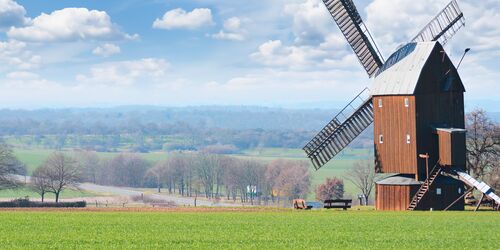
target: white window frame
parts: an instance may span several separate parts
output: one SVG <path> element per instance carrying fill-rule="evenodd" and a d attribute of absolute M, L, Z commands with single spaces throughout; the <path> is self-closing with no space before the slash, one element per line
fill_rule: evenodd
<path fill-rule="evenodd" d="M 436 188 L 436 195 L 442 195 L 442 189 L 440 188 Z"/>
<path fill-rule="evenodd" d="M 382 98 L 379 98 L 378 101 L 378 107 L 381 108 L 383 107 L 383 102 Z"/>
<path fill-rule="evenodd" d="M 379 144 L 383 144 L 383 136 L 381 133 L 379 136 Z"/>
<path fill-rule="evenodd" d="M 404 100 L 405 107 L 409 107 L 409 99 L 406 97 Z"/>

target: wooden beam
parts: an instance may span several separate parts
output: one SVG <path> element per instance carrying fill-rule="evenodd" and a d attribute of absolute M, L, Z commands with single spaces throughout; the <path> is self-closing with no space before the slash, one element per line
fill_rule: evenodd
<path fill-rule="evenodd" d="M 481 197 L 478 201 L 477 205 L 474 211 L 477 211 L 479 207 L 480 206 L 483 199 L 485 195 L 486 194 L 482 193 Z"/>
<path fill-rule="evenodd" d="M 462 195 L 457 199 L 454 201 L 448 206 L 443 210 L 446 211 L 455 204 L 461 199 L 463 199 L 465 196 L 473 191 L 474 187 L 469 188 L 463 195 Z"/>

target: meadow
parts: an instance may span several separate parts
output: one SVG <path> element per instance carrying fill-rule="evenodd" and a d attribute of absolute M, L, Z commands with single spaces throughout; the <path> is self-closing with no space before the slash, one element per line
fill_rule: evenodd
<path fill-rule="evenodd" d="M 324 182 L 327 177 L 336 177 L 343 178 L 347 172 L 351 169 L 356 161 L 369 159 L 374 153 L 369 149 L 357 149 L 347 148 L 318 171 L 315 171 L 311 166 L 311 179 L 313 189 L 317 185 Z M 268 162 L 277 159 L 304 160 L 308 161 L 304 153 L 301 149 L 278 148 L 260 148 L 256 149 L 246 150 L 232 156 L 242 158 L 249 158 L 258 159 L 264 162 Z M 50 154 L 54 152 L 53 150 L 41 149 L 14 148 L 14 153 L 27 167 L 29 175 L 34 169 L 45 161 Z M 161 151 L 146 153 L 136 153 L 141 157 L 149 161 L 153 164 L 157 162 L 168 158 L 169 153 Z M 348 181 L 344 181 L 346 196 L 356 197 L 358 190 Z M 111 158 L 119 153 L 97 152 L 98 156 L 105 158 Z M 314 199 L 315 195 L 312 189 L 308 199 Z M 66 152 L 70 153 L 72 151 L 68 150 Z M 0 192 L 0 197 L 2 197 L 2 192 Z"/>
<path fill-rule="evenodd" d="M 0 246 L 5 249 L 46 249 L 50 248 L 65 249 L 79 248 L 88 249 L 101 248 L 130 249 L 263 249 L 438 249 L 498 249 L 498 238 L 500 238 L 500 214 L 493 212 L 390 212 L 364 211 L 293 211 L 289 209 L 274 210 L 270 209 L 229 210 L 219 211 L 215 209 L 195 210 L 174 210 L 168 211 L 98 211 L 76 210 L 34 211 L 0 211 Z"/>
<path fill-rule="evenodd" d="M 39 199 L 40 195 L 34 191 L 27 187 L 21 187 L 13 189 L 4 189 L 0 190 L 0 199 L 23 198 L 27 196 L 30 198 Z M 61 192 L 60 197 L 63 199 L 75 198 L 86 197 L 94 197 L 102 195 L 100 194 L 81 190 L 71 189 L 66 189 Z M 45 196 L 46 199 L 51 200 L 55 199 L 55 195 L 52 193 L 47 193 Z"/>

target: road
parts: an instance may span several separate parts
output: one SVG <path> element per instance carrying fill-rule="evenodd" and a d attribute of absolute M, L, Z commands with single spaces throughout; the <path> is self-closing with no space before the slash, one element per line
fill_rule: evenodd
<path fill-rule="evenodd" d="M 90 183 L 83 183 L 78 186 L 79 190 L 80 189 L 93 192 L 102 193 L 107 193 L 120 196 L 139 196 L 144 193 L 139 191 L 130 189 L 125 187 L 103 186 Z M 180 206 L 194 206 L 194 198 L 188 197 L 179 197 L 174 195 L 164 194 L 147 194 L 152 198 L 158 200 L 171 201 Z M 226 203 L 213 203 L 213 202 L 201 199 L 197 199 L 196 203 L 199 206 L 241 206 L 240 204 Z"/>
<path fill-rule="evenodd" d="M 119 196 L 139 196 L 144 193 L 142 192 L 125 187 L 103 186 L 90 183 L 82 183 L 78 185 L 78 188 L 82 190 L 87 191 L 98 193 L 104 193 Z M 179 206 L 194 206 L 194 198 L 190 197 L 181 197 L 173 195 L 165 194 L 147 194 L 152 198 L 156 200 L 172 201 Z M 242 204 L 234 203 L 214 203 L 214 202 L 198 198 L 196 202 L 198 206 L 211 206 L 238 207 Z M 26 176 L 13 175 L 17 180 L 23 182 L 30 182 L 30 176 Z"/>

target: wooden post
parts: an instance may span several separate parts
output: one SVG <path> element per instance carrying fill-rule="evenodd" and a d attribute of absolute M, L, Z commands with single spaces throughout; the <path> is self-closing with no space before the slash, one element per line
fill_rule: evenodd
<path fill-rule="evenodd" d="M 481 197 L 478 201 L 478 202 L 474 211 L 477 211 L 479 207 L 480 206 L 485 194 L 483 192 L 481 196 Z"/>
<path fill-rule="evenodd" d="M 429 168 L 428 166 L 429 154 L 427 153 L 423 154 L 419 154 L 419 157 L 426 160 L 426 181 L 428 185 L 429 173 Z"/>

